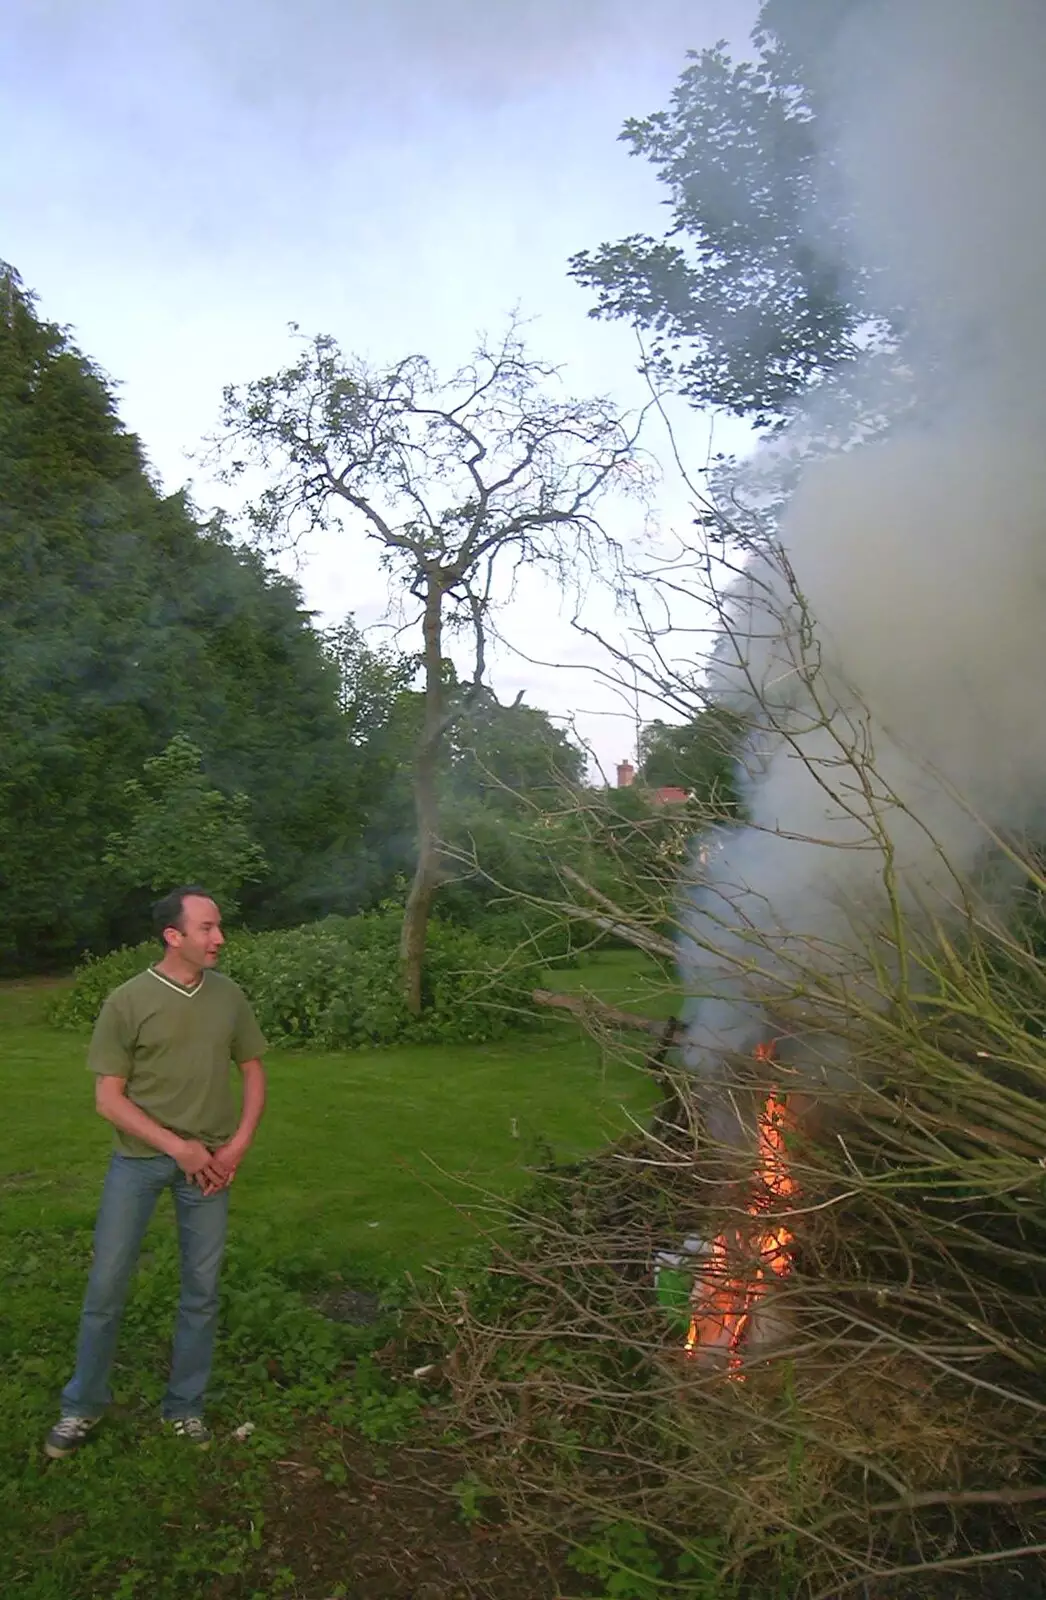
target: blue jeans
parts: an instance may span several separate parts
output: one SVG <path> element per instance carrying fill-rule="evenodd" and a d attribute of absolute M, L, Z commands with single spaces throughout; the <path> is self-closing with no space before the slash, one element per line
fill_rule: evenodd
<path fill-rule="evenodd" d="M 115 1153 L 107 1173 L 95 1229 L 94 1256 L 82 1313 L 75 1372 L 62 1394 L 62 1414 L 97 1418 L 110 1402 L 109 1377 L 125 1302 L 146 1229 L 162 1190 L 172 1189 L 180 1246 L 181 1286 L 169 1383 L 162 1407 L 166 1419 L 200 1417 L 211 1367 L 218 1320 L 218 1285 L 226 1235 L 229 1199 L 228 1188 L 206 1197 L 169 1156 L 131 1157 Z"/>

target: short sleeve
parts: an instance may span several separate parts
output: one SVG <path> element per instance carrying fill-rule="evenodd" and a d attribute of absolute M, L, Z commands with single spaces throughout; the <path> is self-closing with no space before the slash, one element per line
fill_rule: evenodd
<path fill-rule="evenodd" d="M 238 995 L 235 1024 L 231 1049 L 233 1059 L 237 1065 L 259 1057 L 267 1050 L 267 1042 L 255 1018 L 247 998 L 241 991 Z"/>
<path fill-rule="evenodd" d="M 131 1078 L 134 1063 L 133 1050 L 134 1043 L 128 1018 L 116 999 L 111 996 L 104 1003 L 94 1028 L 88 1052 L 87 1068 L 97 1075 L 109 1075 L 127 1079 Z"/>

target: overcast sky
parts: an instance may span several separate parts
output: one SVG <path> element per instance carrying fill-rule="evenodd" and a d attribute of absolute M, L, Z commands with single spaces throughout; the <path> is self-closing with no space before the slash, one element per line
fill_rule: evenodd
<path fill-rule="evenodd" d="M 167 489 L 193 478 L 202 505 L 214 496 L 189 456 L 215 423 L 222 386 L 274 371 L 290 354 L 287 323 L 333 334 L 343 346 L 381 362 L 416 350 L 455 366 L 482 330 L 498 331 L 516 305 L 533 323 L 527 338 L 534 352 L 563 364 L 573 392 L 609 391 L 626 404 L 642 400 L 629 331 L 587 319 L 588 296 L 565 276 L 574 250 L 664 224 L 654 173 L 616 141 L 623 120 L 664 106 L 689 49 L 745 34 L 754 7 L 742 0 L 230 0 L 7 0 L 0 60 L 0 253 L 39 295 L 43 313 L 72 326 L 81 345 L 118 383 L 122 417 L 140 436 Z M 575 665 L 587 655 L 532 588 L 508 618 L 508 632 L 536 654 L 576 666 L 560 674 L 497 655 L 494 687 L 560 713 L 573 710 L 605 763 L 629 753 L 635 736 L 627 715 Z M 333 546 L 316 549 L 299 576 L 310 604 L 333 620 L 352 610 L 366 624 L 382 611 L 382 578 Z M 694 452 L 708 450 L 710 422 L 687 423 Z M 715 445 L 736 444 L 739 434 L 716 423 Z"/>

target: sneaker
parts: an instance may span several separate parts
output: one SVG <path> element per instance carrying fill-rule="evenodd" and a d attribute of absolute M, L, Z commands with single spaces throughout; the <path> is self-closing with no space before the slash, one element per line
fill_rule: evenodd
<path fill-rule="evenodd" d="M 212 1434 L 199 1417 L 185 1417 L 187 1418 L 168 1419 L 166 1425 L 177 1437 L 184 1439 L 201 1449 L 208 1449 L 212 1441 Z"/>
<path fill-rule="evenodd" d="M 50 1431 L 44 1445 L 45 1454 L 52 1459 L 63 1459 L 75 1454 L 101 1419 L 97 1417 L 88 1417 L 64 1415 Z"/>

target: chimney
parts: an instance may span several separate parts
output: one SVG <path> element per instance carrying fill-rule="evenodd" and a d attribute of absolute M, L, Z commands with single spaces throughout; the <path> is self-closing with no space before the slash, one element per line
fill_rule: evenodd
<path fill-rule="evenodd" d="M 621 788 L 628 787 L 633 784 L 635 777 L 635 768 L 627 759 L 618 764 L 617 769 L 617 786 Z"/>

